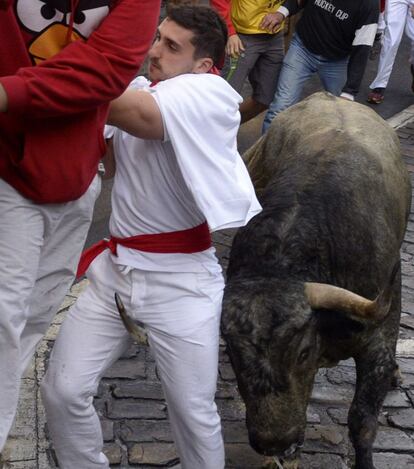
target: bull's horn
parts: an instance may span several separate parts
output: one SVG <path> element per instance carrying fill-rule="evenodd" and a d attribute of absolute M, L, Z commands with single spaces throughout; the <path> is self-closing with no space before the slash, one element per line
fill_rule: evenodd
<path fill-rule="evenodd" d="M 312 309 L 326 309 L 339 310 L 358 317 L 371 318 L 375 317 L 376 307 L 376 300 L 371 301 L 350 291 L 334 286 L 327 284 L 310 282 L 305 284 L 305 294 Z"/>
<path fill-rule="evenodd" d="M 144 324 L 142 322 L 133 320 L 126 312 L 124 305 L 118 293 L 115 293 L 115 299 L 116 305 L 123 323 L 128 332 L 134 337 L 138 344 L 143 345 L 148 345 L 148 337 L 144 328 Z"/>
<path fill-rule="evenodd" d="M 400 261 L 398 260 L 394 265 L 388 280 L 388 284 L 380 293 L 375 300 L 369 300 L 348 290 L 343 289 L 332 285 L 309 282 L 305 283 L 305 293 L 309 303 L 313 309 L 334 309 L 360 318 L 377 321 L 380 321 L 388 314 L 392 299 L 393 289 L 395 279 L 400 269 Z"/>

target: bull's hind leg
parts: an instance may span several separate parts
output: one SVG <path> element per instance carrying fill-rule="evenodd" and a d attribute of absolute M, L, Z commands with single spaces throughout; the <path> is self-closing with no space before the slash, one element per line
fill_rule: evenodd
<path fill-rule="evenodd" d="M 376 435 L 378 423 L 377 424 L 378 416 L 387 393 L 390 388 L 392 378 L 395 368 L 395 362 L 392 351 L 387 348 L 379 348 L 375 350 L 368 349 L 366 356 L 356 359 L 357 371 L 357 381 L 355 395 L 348 416 L 348 423 L 351 440 L 355 449 L 355 464 L 354 469 L 374 469 L 372 458 L 372 448 Z"/>

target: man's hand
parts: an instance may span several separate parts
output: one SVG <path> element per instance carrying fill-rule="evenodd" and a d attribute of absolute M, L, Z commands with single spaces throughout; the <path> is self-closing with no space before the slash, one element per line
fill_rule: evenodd
<path fill-rule="evenodd" d="M 0 112 L 6 112 L 8 108 L 8 97 L 2 85 L 0 83 Z"/>
<path fill-rule="evenodd" d="M 238 34 L 234 34 L 234 35 L 229 36 L 226 47 L 226 54 L 234 58 L 239 57 L 242 52 L 244 52 L 245 48 Z"/>
<path fill-rule="evenodd" d="M 269 32 L 269 33 L 273 33 L 280 28 L 281 25 L 285 17 L 281 12 L 277 12 L 273 13 L 269 13 L 264 16 L 260 24 L 260 28 Z"/>

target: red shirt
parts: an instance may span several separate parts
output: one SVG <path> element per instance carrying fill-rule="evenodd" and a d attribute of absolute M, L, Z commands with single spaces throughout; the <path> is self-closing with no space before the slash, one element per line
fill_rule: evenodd
<path fill-rule="evenodd" d="M 160 1 L 156 0 L 102 0 L 69 0 L 33 2 L 37 9 L 28 14 L 26 8 L 28 0 L 0 0 L 0 81 L 8 95 L 8 113 L 0 113 L 0 176 L 27 198 L 39 203 L 58 203 L 77 199 L 85 192 L 96 173 L 97 165 L 105 150 L 102 132 L 106 120 L 109 101 L 120 95 L 136 74 L 153 39 L 159 17 Z M 70 17 L 75 18 L 72 25 L 65 20 Z M 69 14 L 77 4 L 76 15 Z"/>

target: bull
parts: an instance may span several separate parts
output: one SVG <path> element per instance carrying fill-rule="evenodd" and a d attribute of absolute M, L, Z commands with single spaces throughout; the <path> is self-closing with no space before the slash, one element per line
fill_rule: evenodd
<path fill-rule="evenodd" d="M 223 302 L 222 331 L 236 376 L 240 393 L 246 405 L 246 421 L 251 446 L 260 454 L 281 456 L 290 462 L 288 467 L 297 467 L 300 448 L 304 440 L 307 407 L 316 373 L 320 367 L 329 367 L 351 357 L 355 360 L 357 377 L 355 393 L 348 414 L 349 434 L 355 450 L 355 469 L 373 469 L 372 448 L 376 435 L 378 415 L 397 368 L 395 354 L 401 308 L 400 250 L 410 209 L 411 195 L 410 179 L 401 157 L 398 138 L 390 126 L 367 107 L 322 93 L 315 94 L 277 116 L 267 134 L 244 154 L 264 210 L 237 232 L 231 250 Z"/>

